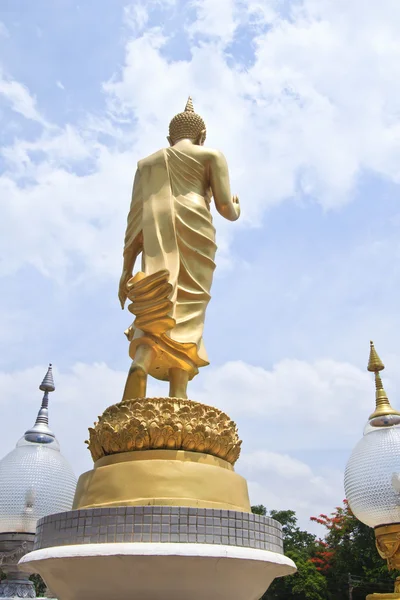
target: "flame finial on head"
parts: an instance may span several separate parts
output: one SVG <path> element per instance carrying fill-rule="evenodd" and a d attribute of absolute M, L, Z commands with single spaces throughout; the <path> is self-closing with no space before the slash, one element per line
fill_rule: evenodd
<path fill-rule="evenodd" d="M 190 112 L 195 113 L 193 103 L 191 96 L 189 96 L 185 107 L 185 112 Z"/>

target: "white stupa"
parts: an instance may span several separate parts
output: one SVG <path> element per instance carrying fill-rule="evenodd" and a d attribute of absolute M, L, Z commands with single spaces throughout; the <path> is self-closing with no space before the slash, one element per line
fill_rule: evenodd
<path fill-rule="evenodd" d="M 44 393 L 42 404 L 35 423 L 18 442 L 15 448 L 0 461 L 0 533 L 27 533 L 34 534 L 37 520 L 44 516 L 71 509 L 76 486 L 76 478 L 69 464 L 60 452 L 60 446 L 48 423 L 48 393 L 55 390 L 51 364 L 43 381 L 39 387 Z"/>

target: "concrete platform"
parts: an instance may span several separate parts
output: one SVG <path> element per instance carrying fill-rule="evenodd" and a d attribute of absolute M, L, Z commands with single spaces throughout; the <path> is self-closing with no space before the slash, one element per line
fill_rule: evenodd
<path fill-rule="evenodd" d="M 59 600 L 137 600 L 204 600 L 208 598 L 215 600 L 259 600 L 275 578 L 295 573 L 295 564 L 282 554 L 259 549 L 209 544 L 173 543 L 99 543 L 52 547 L 34 551 L 23 557 L 19 564 L 21 570 L 39 573 Z"/>

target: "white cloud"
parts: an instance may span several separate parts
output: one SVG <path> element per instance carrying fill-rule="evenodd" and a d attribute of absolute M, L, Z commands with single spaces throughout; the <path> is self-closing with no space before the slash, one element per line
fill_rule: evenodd
<path fill-rule="evenodd" d="M 322 535 L 321 527 L 310 522 L 310 517 L 332 512 L 336 506 L 340 504 L 344 496 L 343 487 L 343 474 L 340 470 L 324 469 L 314 470 L 308 465 L 288 455 L 270 452 L 260 451 L 244 455 L 240 462 L 240 467 L 248 480 L 250 496 L 252 504 L 263 504 L 269 510 L 295 510 L 301 527 L 318 534 Z"/>
<path fill-rule="evenodd" d="M 169 119 L 182 108 L 189 92 L 194 96 L 195 106 L 206 118 L 210 144 L 225 150 L 231 170 L 232 191 L 241 197 L 243 206 L 242 219 L 237 225 L 217 221 L 222 264 L 226 262 L 232 237 L 245 225 L 257 226 L 264 211 L 275 204 L 296 196 L 310 195 L 324 207 L 337 207 L 351 199 L 360 174 L 369 169 L 397 183 L 400 179 L 400 124 L 396 74 L 400 68 L 400 48 L 396 40 L 399 12 L 390 0 L 374 8 L 363 9 L 362 18 L 355 20 L 354 4 L 304 1 L 291 8 L 290 18 L 274 12 L 274 4 L 238 3 L 228 0 L 226 4 L 199 0 L 186 16 L 192 31 L 211 34 L 199 43 L 189 39 L 191 58 L 170 59 L 168 45 L 175 32 L 164 32 L 162 23 L 141 33 L 149 13 L 158 5 L 132 5 L 124 12 L 127 22 L 134 21 L 134 32 L 126 44 L 125 64 L 104 86 L 108 107 L 103 114 L 88 115 L 86 120 L 64 129 L 55 128 L 33 142 L 19 139 L 4 150 L 3 155 L 19 165 L 14 173 L 7 172 L 0 181 L 7 202 L 24 208 L 27 220 L 37 221 L 37 238 L 45 239 L 45 231 L 53 230 L 58 232 L 42 246 L 24 236 L 23 252 L 15 254 L 14 269 L 26 264 L 44 265 L 50 252 L 53 258 L 46 271 L 53 277 L 78 257 L 82 272 L 91 271 L 94 263 L 106 277 L 117 271 L 116 239 L 121 240 L 136 160 L 164 144 Z M 2 77 L 0 89 L 15 110 L 26 117 L 44 123 L 36 107 L 34 96 L 19 82 Z M 238 27 L 246 28 L 248 55 L 255 51 L 253 63 L 245 70 L 226 46 L 238 34 Z M 85 173 L 87 156 L 91 157 L 90 175 L 73 176 L 70 163 L 66 168 L 66 156 L 82 163 L 81 168 Z M 3 219 L 5 231 L 12 231 L 14 209 L 6 208 Z M 14 183 L 27 167 L 29 183 L 17 188 Z M 161 5 L 166 14 L 175 14 L 176 7 L 168 2 Z M 29 162 L 29 151 L 35 148 L 42 152 Z M 64 201 L 66 186 L 72 186 L 73 196 Z M 113 168 L 119 164 L 119 181 L 114 180 Z M 104 201 L 93 202 L 100 187 Z M 77 221 L 75 207 L 85 207 Z M 96 141 L 106 131 L 109 141 Z M 101 261 L 96 240 L 101 240 Z M 88 240 L 70 243 L 85 235 Z M 136 128 L 127 127 L 134 119 Z"/>
<path fill-rule="evenodd" d="M 124 9 L 124 19 L 126 24 L 135 34 L 140 33 L 144 29 L 147 24 L 149 16 L 148 9 L 145 4 L 140 2 L 135 2 L 137 3 L 128 5 Z"/>
<path fill-rule="evenodd" d="M 368 410 L 373 408 L 373 383 L 369 374 L 348 363 L 342 363 L 331 360 L 317 360 L 313 363 L 291 359 L 283 359 L 269 370 L 239 361 L 227 363 L 218 368 L 208 369 L 204 374 L 202 380 L 202 388 L 198 391 L 203 402 L 214 396 L 222 407 L 238 419 L 243 413 L 252 417 L 260 416 L 271 423 L 279 423 L 289 429 L 290 435 L 279 443 L 298 448 L 301 444 L 308 448 L 335 443 L 336 433 L 336 426 L 340 426 L 340 435 L 345 436 L 354 433 L 354 423 L 358 421 L 360 429 L 368 414 Z M 279 437 L 281 433 L 277 432 L 270 435 Z M 326 427 L 324 433 L 321 440 L 321 431 Z"/>
<path fill-rule="evenodd" d="M 80 132 L 74 127 L 68 124 L 62 129 L 53 127 L 51 133 L 46 129 L 36 141 L 17 140 L 14 144 L 4 148 L 1 153 L 6 163 L 6 174 L 17 180 L 19 176 L 24 177 L 31 177 L 33 181 L 40 183 L 40 176 L 44 169 L 49 174 L 57 169 L 61 169 L 72 163 L 84 161 L 90 156 L 94 159 L 96 158 L 96 145 L 92 140 L 88 141 L 81 136 L 86 132 Z"/>
<path fill-rule="evenodd" d="M 312 476 L 312 471 L 310 467 L 304 463 L 286 454 L 282 454 L 260 450 L 252 453 L 246 454 L 241 458 L 240 465 L 249 472 L 260 472 L 267 475 L 278 475 L 295 483 L 296 480 L 306 478 L 310 479 Z"/>
<path fill-rule="evenodd" d="M 30 120 L 36 121 L 43 125 L 47 124 L 36 108 L 36 100 L 25 86 L 2 73 L 0 68 L 0 97 L 2 96 L 15 112 Z"/>
<path fill-rule="evenodd" d="M 196 12 L 196 19 L 189 25 L 187 29 L 190 35 L 201 34 L 207 37 L 214 37 L 225 46 L 232 41 L 238 22 L 235 14 L 237 10 L 235 0 L 220 0 L 216 2 L 212 0 L 194 0 L 191 4 Z"/>

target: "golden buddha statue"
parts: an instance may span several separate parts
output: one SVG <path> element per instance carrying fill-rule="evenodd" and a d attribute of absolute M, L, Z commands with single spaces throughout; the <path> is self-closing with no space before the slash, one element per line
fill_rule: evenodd
<path fill-rule="evenodd" d="M 231 196 L 227 163 L 221 152 L 204 147 L 206 127 L 202 118 L 194 112 L 192 100 L 189 96 L 184 112 L 178 114 L 170 121 L 168 141 L 170 145 L 139 161 L 134 182 L 125 238 L 123 270 L 119 286 L 119 299 L 123 309 L 127 298 L 132 302 L 127 308 L 137 317 L 125 333 L 130 343 L 129 353 L 133 360 L 126 383 L 123 399 L 146 397 L 147 375 L 170 382 L 169 397 L 187 399 L 187 384 L 198 372 L 198 368 L 209 364 L 203 341 L 203 331 L 206 308 L 210 299 L 210 292 L 215 264 L 214 260 L 216 251 L 215 232 L 210 211 L 210 203 L 213 196 L 217 211 L 228 220 L 235 221 L 240 215 L 239 199 Z M 141 271 L 132 277 L 135 261 L 140 253 L 142 261 Z"/>
<path fill-rule="evenodd" d="M 94 461 L 94 467 L 79 478 L 73 508 L 156 505 L 227 509 L 245 512 L 251 511 L 246 481 L 234 471 L 234 465 L 240 455 L 241 443 L 236 425 L 227 414 L 217 408 L 187 399 L 187 384 L 208 361 L 203 341 L 203 329 L 215 265 L 216 242 L 210 209 L 212 196 L 219 213 L 229 220 L 235 221 L 240 215 L 239 200 L 231 196 L 227 163 L 223 155 L 215 150 L 204 148 L 206 129 L 203 119 L 194 112 L 190 97 L 184 111 L 173 118 L 169 127 L 169 146 L 138 162 L 125 238 L 123 270 L 119 287 L 119 297 L 122 309 L 129 298 L 128 308 L 136 318 L 126 331 L 132 363 L 121 402 L 108 407 L 89 430 L 88 446 Z M 146 398 L 147 375 L 170 382 L 169 397 Z M 135 261 L 141 253 L 141 270 L 133 276 Z"/>

